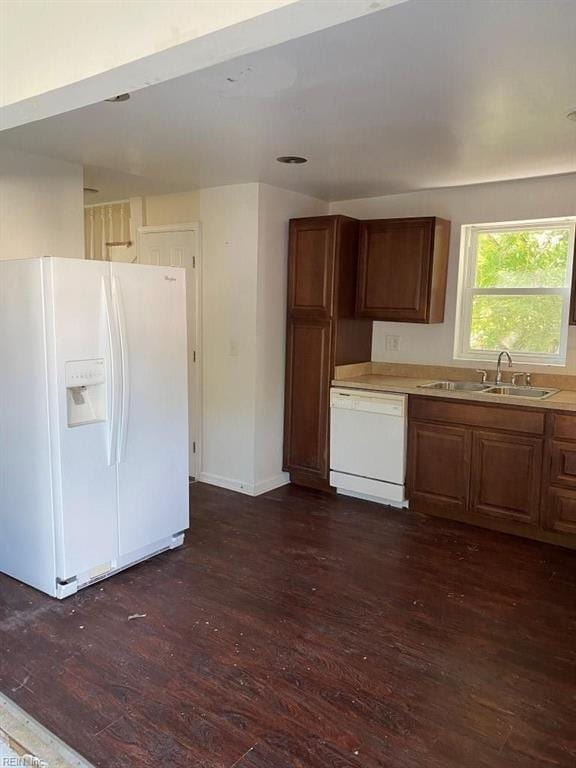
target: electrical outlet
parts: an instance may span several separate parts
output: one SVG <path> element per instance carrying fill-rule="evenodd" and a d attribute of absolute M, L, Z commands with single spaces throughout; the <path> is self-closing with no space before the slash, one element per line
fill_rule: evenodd
<path fill-rule="evenodd" d="M 398 352 L 400 349 L 400 336 L 396 335 L 385 335 L 385 347 L 387 351 Z"/>

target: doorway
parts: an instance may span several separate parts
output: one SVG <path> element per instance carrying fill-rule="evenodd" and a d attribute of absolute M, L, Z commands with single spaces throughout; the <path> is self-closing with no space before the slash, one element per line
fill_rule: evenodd
<path fill-rule="evenodd" d="M 143 226 L 138 229 L 138 263 L 165 266 L 177 266 L 184 267 L 186 271 L 188 346 L 189 440 L 190 448 L 190 466 L 189 473 L 191 478 L 198 478 L 201 470 L 201 284 L 200 225 L 196 223 L 159 226 Z"/>

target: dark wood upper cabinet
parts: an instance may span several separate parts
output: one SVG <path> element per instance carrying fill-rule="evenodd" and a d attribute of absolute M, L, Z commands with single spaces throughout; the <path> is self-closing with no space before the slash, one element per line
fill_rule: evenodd
<path fill-rule="evenodd" d="M 288 309 L 294 315 L 299 314 L 327 318 L 332 315 L 334 297 L 333 293 L 335 236 L 337 221 L 329 217 L 320 217 L 301 220 L 291 230 L 289 262 Z"/>
<path fill-rule="evenodd" d="M 358 242 L 358 221 L 342 216 L 324 216 L 291 220 L 290 227 L 288 277 L 286 373 L 284 445 L 284 469 L 290 472 L 292 482 L 325 489 L 329 489 L 329 393 L 335 365 L 368 361 L 371 357 L 372 322 L 354 317 Z"/>
<path fill-rule="evenodd" d="M 361 222 L 360 229 L 356 307 L 356 314 L 361 317 L 387 321 L 425 323 L 443 323 L 449 248 L 450 222 L 436 217 L 373 220 Z"/>

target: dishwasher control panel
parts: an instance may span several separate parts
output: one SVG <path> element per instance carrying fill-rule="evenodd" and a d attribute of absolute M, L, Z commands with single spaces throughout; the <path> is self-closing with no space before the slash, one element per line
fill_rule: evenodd
<path fill-rule="evenodd" d="M 406 396 L 380 392 L 365 391 L 365 390 L 360 391 L 356 390 L 348 391 L 341 389 L 331 389 L 331 408 L 368 412 L 400 417 L 404 417 L 406 402 Z"/>

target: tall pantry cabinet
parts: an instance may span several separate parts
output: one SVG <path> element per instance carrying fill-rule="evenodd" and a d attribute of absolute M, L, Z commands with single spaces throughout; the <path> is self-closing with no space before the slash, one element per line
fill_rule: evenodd
<path fill-rule="evenodd" d="M 371 360 L 372 320 L 355 317 L 356 282 L 359 224 L 356 220 L 342 216 L 323 216 L 311 218 L 294 219 L 290 221 L 288 290 L 284 451 L 284 470 L 290 473 L 291 482 L 321 489 L 329 489 L 329 397 L 335 366 Z"/>

